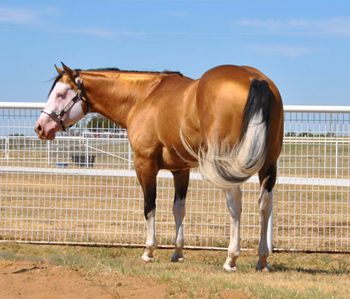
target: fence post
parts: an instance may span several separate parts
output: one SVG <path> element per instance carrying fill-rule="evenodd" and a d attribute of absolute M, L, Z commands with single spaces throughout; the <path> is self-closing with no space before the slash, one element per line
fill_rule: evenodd
<path fill-rule="evenodd" d="M 132 152 L 130 143 L 128 140 L 128 170 L 131 170 L 131 164 L 132 160 L 131 162 L 132 156 Z"/>
<path fill-rule="evenodd" d="M 9 160 L 9 152 L 10 148 L 9 143 L 9 136 L 5 138 L 5 158 L 8 163 Z"/>
<path fill-rule="evenodd" d="M 338 175 L 338 139 L 336 136 L 335 149 L 335 176 L 337 179 Z"/>
<path fill-rule="evenodd" d="M 85 138 L 85 166 L 88 167 L 89 157 L 89 137 Z"/>
<path fill-rule="evenodd" d="M 50 154 L 50 145 L 51 143 L 49 139 L 47 142 L 47 163 L 49 167 L 50 165 L 50 157 L 51 159 Z"/>

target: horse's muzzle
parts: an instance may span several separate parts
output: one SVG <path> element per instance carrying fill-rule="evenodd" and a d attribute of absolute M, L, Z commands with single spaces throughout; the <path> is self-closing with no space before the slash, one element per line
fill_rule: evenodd
<path fill-rule="evenodd" d="M 42 126 L 38 123 L 37 123 L 34 128 L 34 129 L 36 133 L 39 138 L 39 139 L 44 140 L 53 140 L 55 137 L 56 130 L 52 129 L 46 132 Z"/>

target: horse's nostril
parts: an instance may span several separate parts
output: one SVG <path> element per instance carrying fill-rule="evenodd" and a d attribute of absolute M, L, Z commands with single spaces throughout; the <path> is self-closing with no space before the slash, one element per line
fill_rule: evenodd
<path fill-rule="evenodd" d="M 41 128 L 40 124 L 37 124 L 35 128 L 35 132 L 39 133 L 42 132 L 42 126 Z"/>

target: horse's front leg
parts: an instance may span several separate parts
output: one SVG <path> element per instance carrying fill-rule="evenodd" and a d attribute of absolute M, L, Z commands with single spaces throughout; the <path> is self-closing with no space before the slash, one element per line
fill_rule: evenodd
<path fill-rule="evenodd" d="M 155 224 L 156 204 L 156 177 L 159 169 L 155 161 L 141 158 L 135 157 L 135 167 L 138 179 L 142 187 L 143 192 L 144 196 L 144 214 L 146 221 L 146 235 L 145 251 L 141 258 L 146 262 L 153 262 L 154 260 L 153 252 L 157 245 L 156 240 Z"/>
<path fill-rule="evenodd" d="M 189 168 L 185 170 L 180 170 L 172 172 L 174 178 L 175 194 L 173 206 L 173 212 L 175 223 L 176 228 L 175 243 L 175 251 L 171 258 L 171 262 L 182 262 L 184 259 L 183 253 L 184 239 L 183 225 L 183 221 L 185 214 L 185 207 L 186 197 L 189 181 L 189 172 L 190 174 Z"/>

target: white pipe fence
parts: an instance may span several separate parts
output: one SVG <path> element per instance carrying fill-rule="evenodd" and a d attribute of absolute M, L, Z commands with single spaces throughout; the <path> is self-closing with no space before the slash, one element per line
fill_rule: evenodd
<path fill-rule="evenodd" d="M 140 246 L 144 244 L 145 233 L 142 194 L 133 170 L 132 153 L 125 131 L 94 114 L 85 119 L 52 142 L 39 141 L 32 130 L 43 103 L 0 103 L 0 240 L 23 242 L 65 244 L 127 245 Z M 312 106 L 285 106 L 285 135 L 283 152 L 279 161 L 279 174 L 274 196 L 274 219 L 270 227 L 270 247 L 279 250 L 323 251 L 332 252 L 350 252 L 350 107 Z M 201 179 L 195 169 L 191 174 L 185 223 L 186 246 L 192 248 L 224 248 L 228 246 L 229 232 L 229 218 L 222 192 Z M 174 226 L 171 206 L 173 195 L 172 178 L 169 172 L 162 171 L 158 177 L 157 221 L 158 241 L 161 246 L 172 246 L 174 237 Z M 260 234 L 259 216 L 257 198 L 259 190 L 256 176 L 243 185 L 242 247 L 256 249 Z"/>

